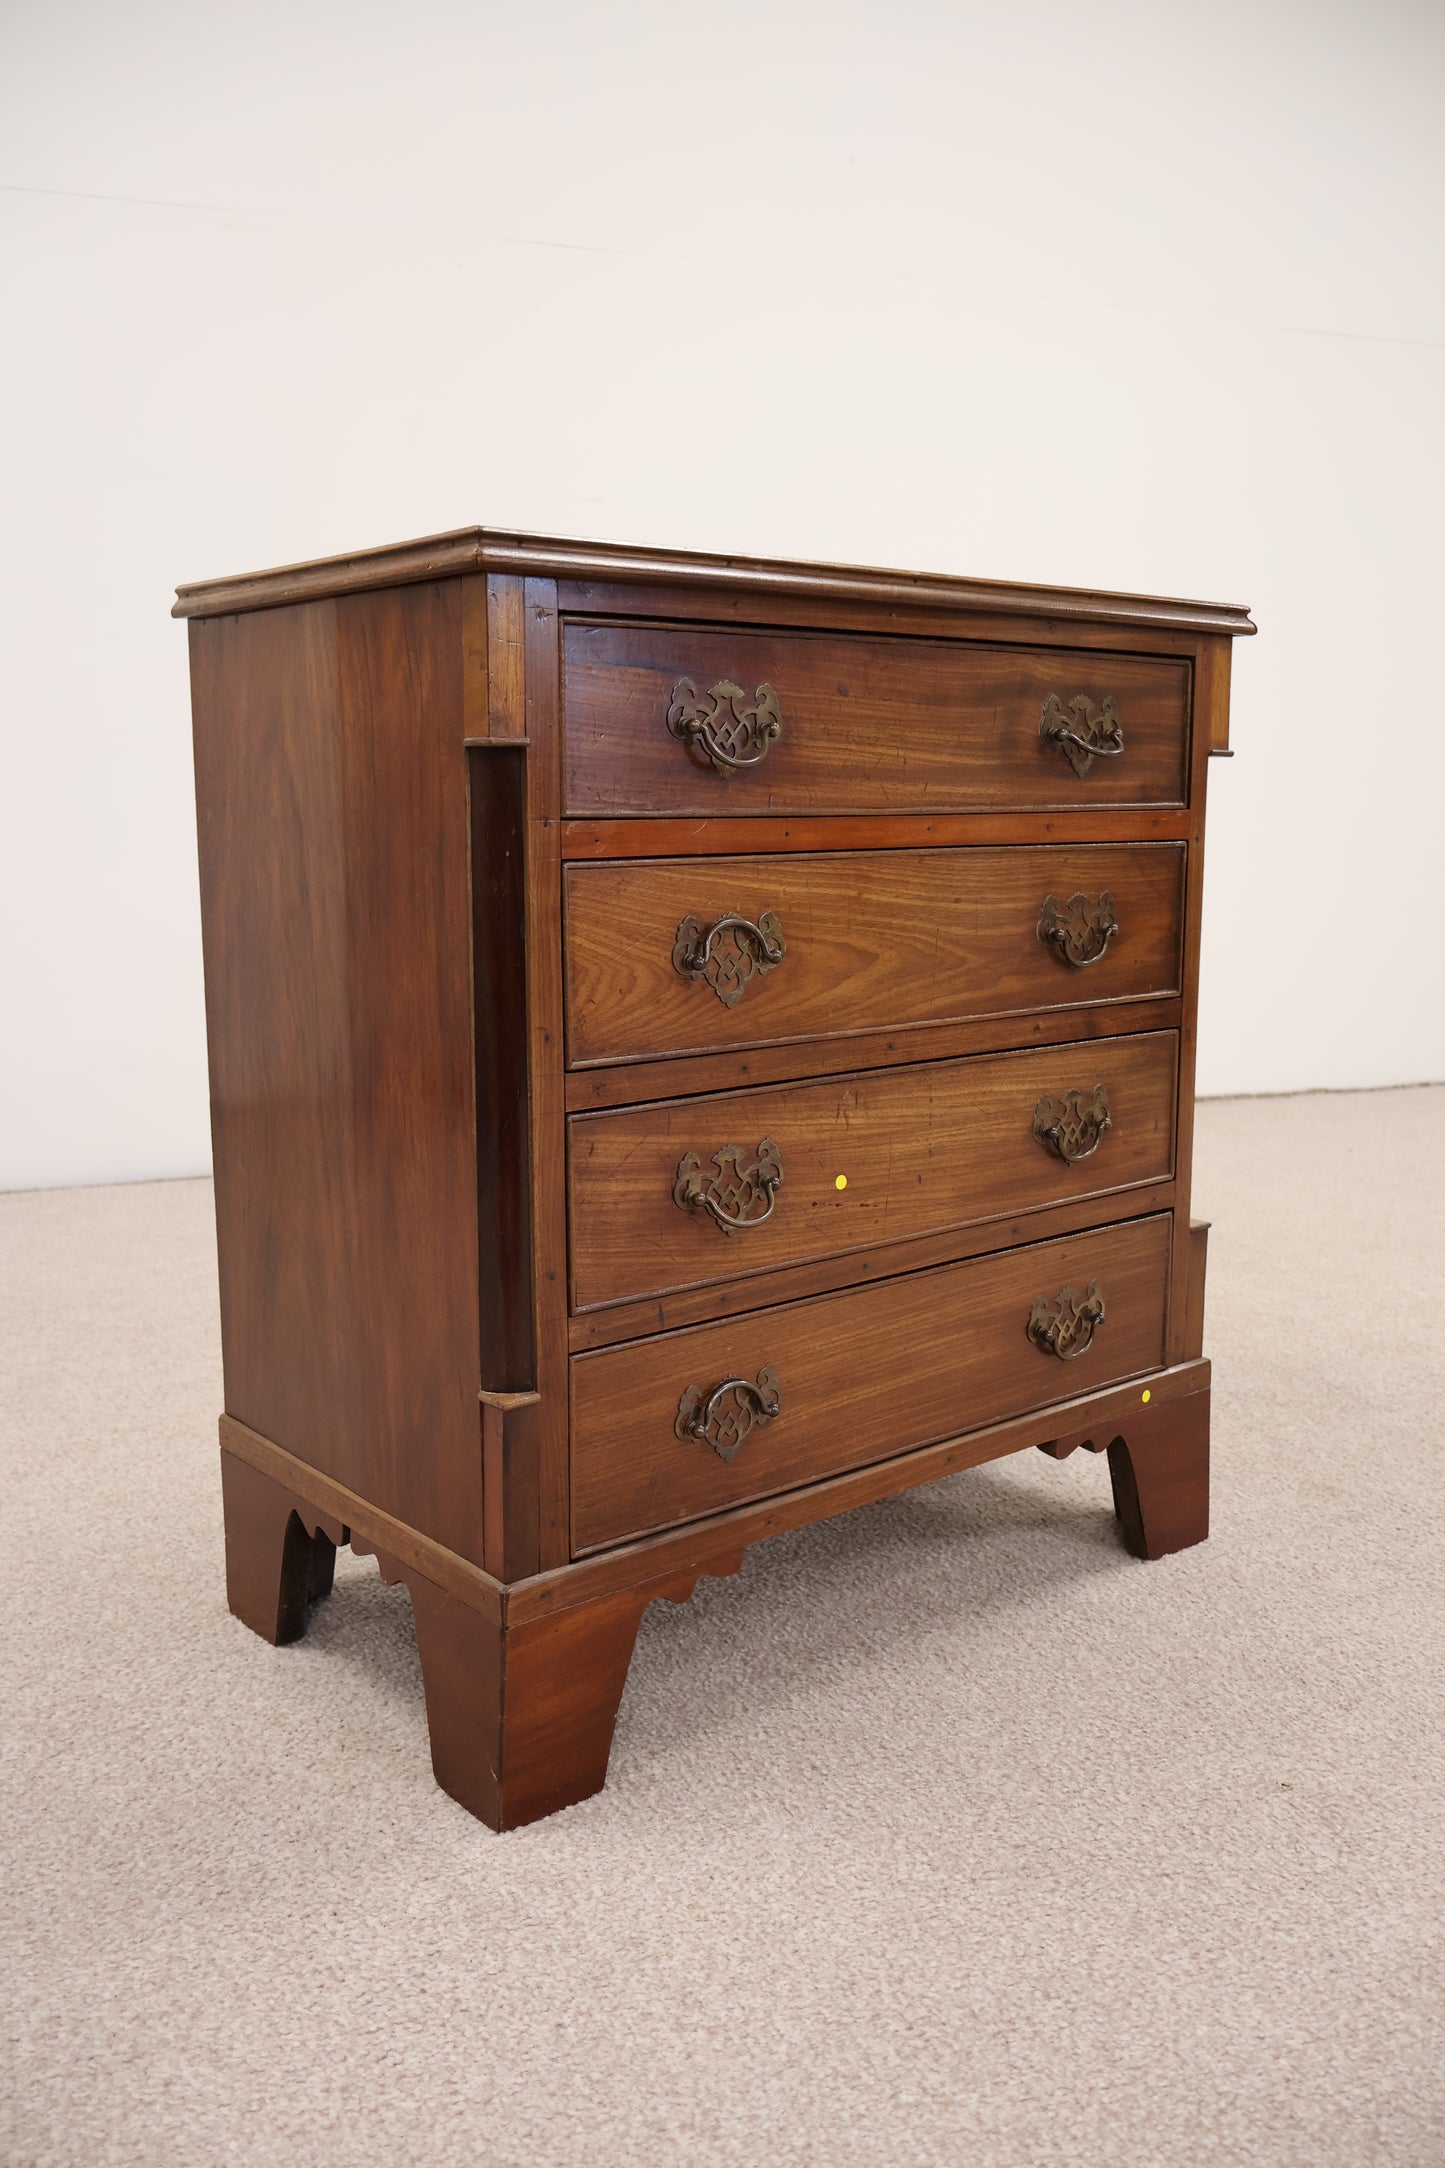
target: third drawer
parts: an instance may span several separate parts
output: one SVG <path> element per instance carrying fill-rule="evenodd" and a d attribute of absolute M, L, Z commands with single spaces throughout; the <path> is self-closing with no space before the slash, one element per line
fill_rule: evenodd
<path fill-rule="evenodd" d="M 1156 1032 L 694 1097 L 571 1119 L 568 1154 L 573 1306 L 579 1310 L 760 1274 L 799 1263 L 1167 1180 L 1173 1175 L 1177 1034 Z"/>

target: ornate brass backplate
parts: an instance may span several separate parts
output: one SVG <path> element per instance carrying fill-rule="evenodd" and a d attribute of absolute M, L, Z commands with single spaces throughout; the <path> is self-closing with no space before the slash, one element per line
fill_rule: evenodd
<path fill-rule="evenodd" d="M 1058 1098 L 1045 1094 L 1037 1100 L 1031 1132 L 1041 1144 L 1068 1164 L 1075 1164 L 1089 1157 L 1097 1148 L 1104 1134 L 1112 1125 L 1112 1116 L 1106 1088 L 1102 1083 L 1095 1086 L 1091 1096 L 1078 1089 L 1069 1090 Z"/>
<path fill-rule="evenodd" d="M 744 705 L 744 688 L 729 680 L 720 678 L 709 687 L 705 699 L 699 697 L 694 681 L 684 676 L 674 684 L 667 714 L 668 731 L 702 755 L 719 772 L 758 766 L 782 731 L 782 719 L 775 690 L 767 683 L 758 686 L 751 706 Z"/>
<path fill-rule="evenodd" d="M 1103 1291 L 1095 1279 L 1083 1293 L 1071 1284 L 1062 1289 L 1056 1297 L 1035 1296 L 1026 1329 L 1029 1340 L 1043 1352 L 1064 1361 L 1076 1359 L 1091 1347 L 1096 1328 L 1105 1321 L 1106 1311 Z"/>
<path fill-rule="evenodd" d="M 776 1371 L 766 1364 L 758 1372 L 755 1384 L 742 1377 L 727 1378 L 706 1394 L 701 1387 L 687 1386 L 679 1399 L 674 1429 L 680 1441 L 707 1444 L 726 1462 L 730 1462 L 752 1430 L 774 1419 L 781 1411 L 781 1391 Z"/>
<path fill-rule="evenodd" d="M 1052 893 L 1044 898 L 1037 929 L 1038 937 L 1071 967 L 1081 968 L 1097 962 L 1104 954 L 1109 942 L 1120 931 L 1112 895 L 1105 890 L 1094 900 L 1077 891 L 1063 906 Z"/>
<path fill-rule="evenodd" d="M 728 1009 L 738 1001 L 752 977 L 770 972 L 786 953 L 779 918 L 770 910 L 761 911 L 756 921 L 728 912 L 705 929 L 699 918 L 689 915 L 678 925 L 672 953 L 673 965 L 683 977 L 705 982 Z"/>
<path fill-rule="evenodd" d="M 1106 696 L 1096 716 L 1090 698 L 1082 694 L 1075 696 L 1070 703 L 1067 717 L 1057 694 L 1050 694 L 1044 702 L 1040 723 L 1040 738 L 1063 753 L 1079 777 L 1088 773 L 1096 757 L 1112 757 L 1122 754 L 1124 746 L 1121 720 L 1113 696 Z"/>
<path fill-rule="evenodd" d="M 698 1153 L 689 1151 L 679 1162 L 672 1193 L 674 1201 L 684 1211 L 707 1215 L 724 1234 L 759 1226 L 770 1218 L 783 1174 L 778 1145 L 766 1137 L 760 1141 L 753 1165 L 744 1166 L 745 1148 L 734 1144 L 720 1147 L 713 1157 L 714 1174 L 704 1178 Z"/>

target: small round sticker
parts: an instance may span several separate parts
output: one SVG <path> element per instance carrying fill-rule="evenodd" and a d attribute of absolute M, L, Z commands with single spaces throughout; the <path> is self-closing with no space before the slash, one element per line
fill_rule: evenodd
<path fill-rule="evenodd" d="M 839 1191 L 845 1190 L 848 1185 L 848 1179 L 846 1175 L 840 1174 L 835 1179 L 835 1189 Z"/>
<path fill-rule="evenodd" d="M 1151 1398 L 1151 1393 L 1149 1389 L 1145 1389 L 1142 1393 L 1142 1401 L 1147 1404 Z"/>

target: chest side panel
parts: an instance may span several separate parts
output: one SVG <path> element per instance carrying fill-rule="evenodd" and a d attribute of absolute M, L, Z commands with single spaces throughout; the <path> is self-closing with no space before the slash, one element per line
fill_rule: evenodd
<path fill-rule="evenodd" d="M 472 1066 L 468 848 L 457 582 L 399 588 L 193 625 L 193 700 L 227 1412 L 401 1519 L 475 1560 L 481 1557 L 475 1129 Z"/>

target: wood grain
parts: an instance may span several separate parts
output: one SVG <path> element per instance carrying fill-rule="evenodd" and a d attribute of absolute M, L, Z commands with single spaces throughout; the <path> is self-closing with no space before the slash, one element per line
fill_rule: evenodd
<path fill-rule="evenodd" d="M 285 1645 L 298 1640 L 305 1630 L 309 1605 L 331 1593 L 337 1542 L 350 1536 L 339 1524 L 327 1529 L 307 1525 L 308 1516 L 298 1514 L 292 1498 L 255 1467 L 223 1451 L 221 1458 L 228 1608 L 270 1645 Z"/>
<path fill-rule="evenodd" d="M 1223 757 L 1232 755 L 1229 739 L 1230 691 L 1232 668 L 1232 641 L 1225 640 L 1212 644 L 1213 659 L 1212 680 L 1207 704 L 1210 754 Z"/>
<path fill-rule="evenodd" d="M 509 1623 L 494 1602 L 472 1603 L 454 1571 L 434 1581 L 407 1551 L 397 1554 L 336 1519 L 250 1461 L 222 1450 L 228 1598 L 234 1614 L 272 1644 L 294 1641 L 305 1631 L 309 1604 L 329 1591 L 337 1543 L 375 1554 L 384 1581 L 405 1583 L 411 1599 L 426 1705 L 433 1771 L 441 1788 L 495 1830 L 514 1829 L 593 1794 L 604 1784 L 613 1730 L 641 1615 L 655 1598 L 685 1602 L 702 1573 L 736 1573 L 743 1553 L 737 1547 L 669 1578 L 610 1592 Z"/>
<path fill-rule="evenodd" d="M 570 1555 L 564 1069 L 562 962 L 558 935 L 562 910 L 559 829 L 562 758 L 558 634 L 553 583 L 534 578 L 524 582 L 524 654 L 525 716 L 530 737 L 528 921 L 535 934 L 529 945 L 529 1024 L 534 1095 L 532 1139 L 535 1176 L 535 1273 L 538 1292 L 539 1407 L 528 1422 L 535 1425 L 537 1456 L 537 1561 L 542 1568 L 561 1563 Z"/>
<path fill-rule="evenodd" d="M 695 582 L 574 581 L 563 574 L 557 580 L 558 608 L 564 618 L 665 620 L 763 629 L 841 631 L 902 637 L 1067 648 L 1192 659 L 1202 635 L 1197 625 L 1156 620 L 1143 625 L 1105 616 L 1086 617 L 964 604 L 849 590 L 832 593 L 766 588 L 745 589 Z"/>
<path fill-rule="evenodd" d="M 536 1349 L 525 943 L 517 935 L 525 920 L 526 848 L 526 751 L 494 741 L 488 750 L 472 749 L 466 753 L 470 823 L 474 1048 L 477 1137 L 479 1300 L 482 1389 L 490 1395 L 528 1393 L 536 1388 Z"/>
<path fill-rule="evenodd" d="M 1139 1558 L 1157 1559 L 1206 1540 L 1209 1532 L 1209 1469 L 1210 1393 L 1205 1390 L 1162 1405 L 1137 1408 L 1107 1447 L 1116 1511 L 1127 1547 Z"/>
<path fill-rule="evenodd" d="M 1167 1350 L 1170 1361 L 1184 1360 L 1189 1350 L 1190 1322 L 1194 1301 L 1190 1223 L 1193 1170 L 1199 967 L 1202 933 L 1205 825 L 1211 747 L 1218 736 L 1220 707 L 1228 704 L 1230 642 L 1219 639 L 1201 640 L 1194 669 L 1195 705 L 1190 799 L 1192 831 L 1186 855 L 1183 919 L 1183 984 L 1189 992 L 1181 1014 L 1179 1076 L 1176 1128 L 1179 1175 L 1174 1226 Z"/>
<path fill-rule="evenodd" d="M 474 788 L 496 764 L 517 761 L 515 794 L 508 801 L 516 847 L 509 859 L 512 909 L 496 918 L 496 973 L 513 991 L 494 1021 L 497 1060 L 517 1086 L 511 1101 L 513 1157 L 525 1161 L 529 1180 L 526 1254 L 502 1252 L 496 1267 L 483 1255 L 483 1287 L 490 1269 L 499 1271 L 512 1313 L 526 1306 L 526 1374 L 515 1368 L 510 1383 L 533 1389 L 509 1407 L 486 1406 L 482 1426 L 488 1570 L 505 1582 L 521 1578 L 567 1557 L 567 1371 L 560 958 L 556 932 L 560 911 L 557 823 L 560 783 L 555 617 L 549 585 L 494 575 L 487 579 L 491 698 L 489 749 L 473 751 Z"/>
<path fill-rule="evenodd" d="M 1022 1244 L 1056 1238 L 1117 1218 L 1122 1211 L 1136 1217 L 1174 1209 L 1175 1184 L 1164 1179 L 1103 1198 L 1089 1197 L 957 1226 L 864 1249 L 821 1256 L 759 1276 L 715 1282 L 576 1313 L 569 1323 L 569 1341 L 573 1354 L 616 1345 L 624 1341 L 737 1315 L 761 1304 L 783 1303 L 878 1281 Z"/>
<path fill-rule="evenodd" d="M 861 1249 L 1166 1179 L 1172 1174 L 1176 1044 L 1172 1032 L 898 1069 L 863 1071 L 839 1079 L 661 1103 L 617 1113 L 572 1118 L 569 1124 L 569 1205 L 573 1309 L 581 1310 L 714 1282 L 751 1277 L 811 1258 L 844 1257 Z M 682 1155 L 697 1153 L 705 1178 L 720 1146 L 739 1143 L 749 1164 L 764 1137 L 777 1145 L 783 1178 L 765 1222 L 725 1233 L 708 1217 L 680 1209 L 672 1195 Z M 1106 1092 L 1113 1123 L 1090 1156 L 1071 1166 L 1043 1146 L 1032 1132 L 1040 1095 Z"/>
<path fill-rule="evenodd" d="M 1232 606 L 508 536 L 480 529 L 181 591 L 176 614 L 190 616 L 226 1386 L 223 1475 L 231 1604 L 268 1639 L 295 1637 L 346 1539 L 412 1592 L 437 1778 L 492 1826 L 509 1828 L 598 1789 L 641 1610 L 737 1563 L 745 1544 L 1017 1449 L 1107 1444 L 1125 1541 L 1153 1558 L 1208 1531 L 1208 1365 L 1202 1361 L 1205 1230 L 1189 1222 L 1207 758 L 1227 749 L 1230 639 L 1255 628 Z M 719 775 L 665 728 L 680 678 L 772 686 L 785 726 L 758 769 Z M 679 1160 L 771 1138 L 784 1178 L 767 1225 L 725 1236 L 672 1201 Z M 729 1008 L 672 962 L 680 921 L 768 911 L 781 918 L 785 951 Z M 775 1368 L 783 1404 L 729 1459 L 675 1429 L 680 1394 Z M 1038 939 L 1042 900 L 1109 890 L 1121 929 L 1096 964 L 1072 970 Z M 1126 748 L 1081 776 L 1038 733 L 1047 697 L 1118 705 Z M 1031 1135 L 1035 1101 L 1103 1083 L 1114 1118 L 1095 1155 L 1068 1167 Z M 1098 1280 L 1108 1313 L 1078 1361 L 1061 1363 L 1024 1330 L 1034 1301 Z"/>
<path fill-rule="evenodd" d="M 1057 843 L 1081 844 L 1188 840 L 1192 828 L 1187 812 L 1175 809 L 1116 807 L 1107 811 L 1058 811 L 1038 813 L 752 816 L 682 819 L 657 816 L 563 821 L 561 835 L 563 859 L 614 859 L 644 857 L 732 855 L 773 851 L 852 851 L 949 846 Z"/>
<path fill-rule="evenodd" d="M 660 1578 L 720 1554 L 875 1503 L 905 1491 L 1032 1448 L 1073 1427 L 1115 1436 L 1139 1407 L 1145 1390 L 1156 1407 L 1207 1388 L 1212 1365 L 1200 1361 L 1152 1372 L 1122 1384 L 1074 1394 L 1065 1402 L 959 1435 L 791 1491 L 575 1560 L 569 1567 L 520 1584 L 506 1593 L 507 1615 L 513 1621 L 547 1612 L 613 1588 L 652 1585 Z"/>
<path fill-rule="evenodd" d="M 571 1113 L 696 1093 L 931 1060 L 1179 1027 L 1182 1003 L 1178 995 L 1159 998 L 1103 1003 L 1092 1009 L 1065 1009 L 960 1021 L 940 1026 L 860 1033 L 830 1040 L 724 1050 L 719 1053 L 661 1059 L 568 1072 L 565 1099 Z"/>
<path fill-rule="evenodd" d="M 334 1532 L 344 1527 L 356 1544 L 396 1558 L 444 1587 L 451 1588 L 467 1603 L 499 1621 L 505 1616 L 505 1588 L 481 1567 L 403 1523 L 306 1462 L 231 1417 L 222 1414 L 218 1424 L 223 1472 L 229 1459 L 243 1462 L 293 1498 L 305 1501 L 310 1515 L 306 1526 L 328 1525 Z"/>
<path fill-rule="evenodd" d="M 587 1551 L 829 1475 L 1068 1397 L 1084 1381 L 1101 1384 L 1162 1365 L 1170 1219 L 1161 1215 L 849 1291 L 572 1359 L 574 1548 Z M 673 1430 L 680 1394 L 691 1385 L 708 1392 L 729 1376 L 753 1377 L 765 1363 L 776 1369 L 783 1393 L 783 1414 L 748 1437 L 730 1463 L 705 1444 L 679 1441 Z M 1085 1355 L 1062 1363 L 1032 1345 L 1025 1330 L 1033 1297 L 1096 1280 L 1105 1289 L 1108 1316 Z"/>
<path fill-rule="evenodd" d="M 313 606 L 203 621 L 191 627 L 195 754 L 226 1408 L 234 1416 L 465 1557 L 481 1559 L 476 1133 L 472 1049 L 468 819 L 463 761 L 460 599 L 456 582 L 373 592 Z"/>
<path fill-rule="evenodd" d="M 905 813 L 1183 804 L 1185 795 L 1189 670 L 1183 662 L 1076 651 L 834 635 L 571 621 L 563 629 L 567 812 L 572 815 Z M 761 685 L 771 685 L 782 720 L 781 733 L 755 767 L 720 772 L 668 731 L 673 690 L 686 678 L 702 697 L 715 682 L 735 683 L 750 702 Z M 1083 695 L 1097 714 L 1109 698 L 1121 714 L 1123 754 L 1097 757 L 1083 776 L 1040 735 L 1041 714 L 1050 694 L 1064 706 Z"/>
<path fill-rule="evenodd" d="M 800 1040 L 1173 993 L 1179 989 L 1182 850 L 1172 845 L 972 851 L 927 851 L 570 865 L 564 870 L 568 1059 L 572 1066 Z M 766 910 L 778 915 L 788 951 L 776 969 L 753 980 L 730 1009 L 704 984 L 681 977 L 671 961 L 679 923 L 691 914 L 705 925 L 730 912 L 755 920 Z M 1098 962 L 1079 970 L 1063 965 L 1037 935 L 1040 907 L 1049 892 L 1063 901 L 1076 892 L 1113 894 L 1121 931 Z"/>
<path fill-rule="evenodd" d="M 459 581 L 462 633 L 462 722 L 464 743 L 489 743 L 491 736 L 491 701 L 488 608 L 485 578 L 473 577 Z"/>
<path fill-rule="evenodd" d="M 441 1788 L 495 1831 L 518 1828 L 596 1793 L 604 1783 L 615 1721 L 647 1595 L 625 1590 L 504 1631 L 449 1593 L 409 1574 L 434 1776 Z"/>
<path fill-rule="evenodd" d="M 491 738 L 520 739 L 526 737 L 525 680 L 525 631 L 523 581 L 494 574 L 486 580 L 488 679 L 488 727 Z"/>
<path fill-rule="evenodd" d="M 820 601 L 836 608 L 854 601 L 907 609 L 971 611 L 1116 625 L 1246 634 L 1256 630 L 1245 609 L 1239 606 L 844 566 L 630 547 L 469 527 L 415 541 L 251 573 L 182 584 L 172 614 L 179 617 L 230 614 L 479 571 L 582 583 L 582 607 L 606 607 L 606 597 L 631 582 L 649 588 L 690 584 L 745 599 L 750 604 L 772 595 Z"/>
<path fill-rule="evenodd" d="M 1202 1354 L 1204 1329 L 1209 1222 L 1190 1221 L 1187 1284 L 1183 1302 L 1184 1324 L 1181 1336 L 1182 1360 L 1196 1359 Z"/>
<path fill-rule="evenodd" d="M 1142 1386 L 1155 1406 L 1206 1389 L 1212 1368 L 1205 1359 L 1153 1371 L 1135 1381 L 1076 1393 L 1047 1409 L 1004 1420 L 766 1499 L 575 1560 L 507 1587 L 441 1546 L 395 1523 L 330 1479 L 229 1418 L 221 1418 L 222 1448 L 257 1468 L 304 1505 L 304 1525 L 348 1529 L 354 1545 L 394 1556 L 499 1622 L 520 1623 L 628 1586 L 659 1592 L 660 1584 L 682 1575 L 712 1570 L 708 1561 L 733 1559 L 745 1546 L 1032 1447 L 1065 1433 L 1115 1435 L 1140 1403 Z"/>

